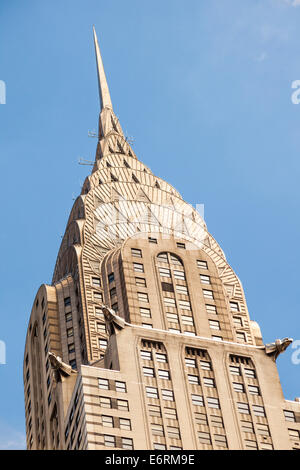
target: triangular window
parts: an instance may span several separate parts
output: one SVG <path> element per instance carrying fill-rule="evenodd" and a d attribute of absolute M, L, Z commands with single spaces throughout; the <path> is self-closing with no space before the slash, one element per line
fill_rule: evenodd
<path fill-rule="evenodd" d="M 110 175 L 111 177 L 111 181 L 118 182 L 118 178 L 116 177 L 111 173 Z"/>
<path fill-rule="evenodd" d="M 136 183 L 140 183 L 140 182 L 136 176 L 132 173 L 132 180 Z"/>

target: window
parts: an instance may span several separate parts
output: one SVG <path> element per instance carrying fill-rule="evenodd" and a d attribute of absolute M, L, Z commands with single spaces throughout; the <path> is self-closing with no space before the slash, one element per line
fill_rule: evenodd
<path fill-rule="evenodd" d="M 106 331 L 106 327 L 105 323 L 101 323 L 97 322 L 97 331 L 101 333 L 105 333 Z"/>
<path fill-rule="evenodd" d="M 102 425 L 105 427 L 112 427 L 110 428 L 114 427 L 113 418 L 112 416 L 106 416 L 102 415 Z"/>
<path fill-rule="evenodd" d="M 244 414 L 250 414 L 249 405 L 245 403 L 237 403 L 237 408 L 239 413 Z"/>
<path fill-rule="evenodd" d="M 252 406 L 253 414 L 256 416 L 265 417 L 265 411 L 263 406 L 255 405 Z"/>
<path fill-rule="evenodd" d="M 147 397 L 152 398 L 153 398 L 157 399 L 158 397 L 158 392 L 157 388 L 153 387 L 146 387 L 146 391 Z"/>
<path fill-rule="evenodd" d="M 197 368 L 196 367 L 196 360 L 192 358 L 185 358 L 185 363 L 187 367 Z"/>
<path fill-rule="evenodd" d="M 242 327 L 243 325 L 242 319 L 241 317 L 233 316 L 233 322 L 234 326 L 238 327 Z"/>
<path fill-rule="evenodd" d="M 163 370 L 159 369 L 158 371 L 158 375 L 160 379 L 169 380 L 170 380 L 170 372 L 166 370 Z"/>
<path fill-rule="evenodd" d="M 165 305 L 170 307 L 174 307 L 174 308 L 176 307 L 176 303 L 174 298 L 165 297 L 164 300 Z"/>
<path fill-rule="evenodd" d="M 257 423 L 257 430 L 258 434 L 262 435 L 267 437 L 270 436 L 269 428 L 268 425 L 262 424 Z"/>
<path fill-rule="evenodd" d="M 110 296 L 111 300 L 115 295 L 116 297 L 116 287 L 112 287 L 114 288 L 110 289 Z"/>
<path fill-rule="evenodd" d="M 160 261 L 164 262 L 168 262 L 167 252 L 166 254 L 165 252 L 163 253 L 158 254 L 157 259 Z"/>
<path fill-rule="evenodd" d="M 74 335 L 73 328 L 69 328 L 68 330 L 67 328 L 67 337 L 72 337 Z"/>
<path fill-rule="evenodd" d="M 176 279 L 181 280 L 185 280 L 185 275 L 184 271 L 182 271 L 174 270 L 173 272 L 175 280 Z"/>
<path fill-rule="evenodd" d="M 178 315 L 174 313 L 167 312 L 166 315 L 169 322 L 178 323 Z"/>
<path fill-rule="evenodd" d="M 95 307 L 95 315 L 96 315 L 102 319 L 104 320 L 104 315 L 102 309 L 99 307 Z"/>
<path fill-rule="evenodd" d="M 188 382 L 191 384 L 196 385 L 200 385 L 200 381 L 199 376 L 188 374 Z"/>
<path fill-rule="evenodd" d="M 215 305 L 212 305 L 206 304 L 206 309 L 208 314 L 217 314 L 217 310 Z"/>
<path fill-rule="evenodd" d="M 298 430 L 290 429 L 288 429 L 289 435 L 292 440 L 298 440 L 300 439 L 300 435 Z"/>
<path fill-rule="evenodd" d="M 117 381 L 115 383 L 116 391 L 122 392 L 126 393 L 126 384 L 125 382 Z"/>
<path fill-rule="evenodd" d="M 130 419 L 122 418 L 121 417 L 119 421 L 120 425 L 120 429 L 127 430 L 131 431 L 131 423 Z"/>
<path fill-rule="evenodd" d="M 162 393 L 162 399 L 169 401 L 174 401 L 174 395 L 172 390 L 163 390 L 161 391 Z"/>
<path fill-rule="evenodd" d="M 104 379 L 100 378 L 98 380 L 98 387 L 101 389 L 109 390 L 109 383 L 108 379 Z"/>
<path fill-rule="evenodd" d="M 140 313 L 142 317 L 151 318 L 151 312 L 149 308 L 141 307 L 140 308 Z"/>
<path fill-rule="evenodd" d="M 172 283 L 166 282 L 162 282 L 161 285 L 163 291 L 166 292 L 174 292 L 174 287 Z"/>
<path fill-rule="evenodd" d="M 100 397 L 100 406 L 104 408 L 111 408 L 112 404 L 111 406 L 111 399 L 107 397 Z"/>
<path fill-rule="evenodd" d="M 202 284 L 211 284 L 210 280 L 210 276 L 200 274 L 200 279 Z"/>
<path fill-rule="evenodd" d="M 118 303 L 114 303 L 112 306 L 112 308 L 117 314 L 118 310 Z"/>
<path fill-rule="evenodd" d="M 181 316 L 182 324 L 190 326 L 194 326 L 194 323 L 193 318 L 194 317 L 190 316 L 183 315 Z"/>
<path fill-rule="evenodd" d="M 166 450 L 166 446 L 163 444 L 157 443 L 155 443 L 153 444 L 154 450 Z"/>
<path fill-rule="evenodd" d="M 98 292 L 94 292 L 94 299 L 101 302 L 103 301 L 103 297 L 102 293 Z"/>
<path fill-rule="evenodd" d="M 66 323 L 67 322 L 72 321 L 72 313 L 67 313 L 65 316 Z"/>
<path fill-rule="evenodd" d="M 171 274 L 170 269 L 166 268 L 159 267 L 159 273 L 161 277 L 165 277 L 170 278 L 171 276 Z"/>
<path fill-rule="evenodd" d="M 244 387 L 242 383 L 233 383 L 233 388 L 236 392 L 243 393 L 244 393 L 245 389 L 244 391 Z"/>
<path fill-rule="evenodd" d="M 179 308 L 183 310 L 191 310 L 191 306 L 189 301 L 183 300 L 179 300 Z"/>
<path fill-rule="evenodd" d="M 245 445 L 246 449 L 252 450 L 256 450 L 258 449 L 257 444 L 257 442 L 253 440 L 245 440 Z"/>
<path fill-rule="evenodd" d="M 236 336 L 238 341 L 245 342 L 247 341 L 246 334 L 243 332 L 236 332 Z"/>
<path fill-rule="evenodd" d="M 211 441 L 210 434 L 206 432 L 198 432 L 198 436 L 200 443 L 211 445 Z"/>
<path fill-rule="evenodd" d="M 173 328 L 169 328 L 169 331 L 173 333 L 179 334 L 181 331 L 178 329 Z"/>
<path fill-rule="evenodd" d="M 246 377 L 251 378 L 256 378 L 255 370 L 254 369 L 244 368 L 244 373 Z"/>
<path fill-rule="evenodd" d="M 70 297 L 66 297 L 65 299 L 64 297 L 64 306 L 66 307 L 71 305 L 71 301 Z"/>
<path fill-rule="evenodd" d="M 139 263 L 133 263 L 133 267 L 135 272 L 144 273 L 144 265 Z"/>
<path fill-rule="evenodd" d="M 197 406 L 204 406 L 204 404 L 203 397 L 199 395 L 193 394 L 191 395 L 192 399 L 192 403 Z"/>
<path fill-rule="evenodd" d="M 97 287 L 101 287 L 101 283 L 100 278 L 94 277 L 92 277 L 92 285 Z"/>
<path fill-rule="evenodd" d="M 146 360 L 152 360 L 152 355 L 150 351 L 146 351 L 142 350 L 140 351 L 141 359 Z"/>
<path fill-rule="evenodd" d="M 133 440 L 130 438 L 126 438 L 122 437 L 121 440 L 122 447 L 123 449 L 132 450 L 134 449 L 133 444 Z"/>
<path fill-rule="evenodd" d="M 108 282 L 111 283 L 114 281 L 114 273 L 110 273 L 108 276 Z"/>
<path fill-rule="evenodd" d="M 200 363 L 201 368 L 204 370 L 212 370 L 212 367 L 210 362 L 201 360 Z"/>
<path fill-rule="evenodd" d="M 248 389 L 250 394 L 256 395 L 260 395 L 259 388 L 258 386 L 250 385 L 249 384 Z"/>
<path fill-rule="evenodd" d="M 211 418 L 211 422 L 212 426 L 222 428 L 224 427 L 223 420 L 221 416 L 216 416 L 212 415 Z"/>
<path fill-rule="evenodd" d="M 208 269 L 208 266 L 206 261 L 201 260 L 197 260 L 197 266 L 200 268 L 204 269 Z"/>
<path fill-rule="evenodd" d="M 145 367 L 143 367 L 143 372 L 144 376 L 151 377 L 155 377 L 154 370 L 153 368 Z"/>
<path fill-rule="evenodd" d="M 154 327 L 152 326 L 154 325 L 146 323 L 142 323 L 142 327 L 150 329 Z"/>
<path fill-rule="evenodd" d="M 142 256 L 142 250 L 140 249 L 135 248 L 131 248 L 131 253 L 133 257 L 137 257 L 141 258 Z"/>
<path fill-rule="evenodd" d="M 284 413 L 285 419 L 286 421 L 295 422 L 296 422 L 296 420 L 295 415 L 293 411 L 285 410 L 284 409 Z"/>
<path fill-rule="evenodd" d="M 175 408 L 166 408 L 168 407 L 164 408 L 164 414 L 166 418 L 176 420 L 177 418 L 177 413 Z"/>
<path fill-rule="evenodd" d="M 149 301 L 148 294 L 146 293 L 138 292 L 137 295 L 139 301 L 142 302 L 146 302 L 148 303 Z"/>
<path fill-rule="evenodd" d="M 164 430 L 162 425 L 158 424 L 156 424 L 152 423 L 151 426 L 151 430 L 153 435 L 162 436 L 164 436 Z"/>
<path fill-rule="evenodd" d="M 211 290 L 203 289 L 203 293 L 204 297 L 211 299 L 214 299 L 213 292 Z"/>
<path fill-rule="evenodd" d="M 177 247 L 180 248 L 185 249 L 186 245 L 185 247 L 185 243 L 177 242 Z"/>
<path fill-rule="evenodd" d="M 99 348 L 104 349 L 108 348 L 107 347 L 107 343 L 108 344 L 106 339 L 103 339 L 99 338 L 98 340 L 99 344 Z"/>
<path fill-rule="evenodd" d="M 173 264 L 177 265 L 182 266 L 182 262 L 178 256 L 177 258 L 177 256 L 170 253 L 170 257 L 172 264 Z"/>
<path fill-rule="evenodd" d="M 230 307 L 232 311 L 238 312 L 240 311 L 239 306 L 240 305 L 236 302 L 230 302 Z"/>
<path fill-rule="evenodd" d="M 263 442 L 262 444 L 261 442 L 261 447 L 260 445 L 261 450 L 273 450 L 273 445 L 268 443 Z"/>
<path fill-rule="evenodd" d="M 227 443 L 226 436 L 222 435 L 216 435 L 214 436 L 215 442 L 215 444 L 220 447 L 226 447 L 227 449 Z"/>
<path fill-rule="evenodd" d="M 177 283 L 176 287 L 176 291 L 180 294 L 184 295 L 188 295 L 188 291 L 186 286 L 178 285 Z"/>
<path fill-rule="evenodd" d="M 136 285 L 139 286 L 146 287 L 146 280 L 143 278 L 136 277 L 135 279 L 136 281 Z"/>
<path fill-rule="evenodd" d="M 214 379 L 205 377 L 203 379 L 203 384 L 207 387 L 215 388 L 215 384 Z"/>
<path fill-rule="evenodd" d="M 152 416 L 161 417 L 161 410 L 160 406 L 151 404 L 148 405 L 149 411 L 149 415 Z"/>
<path fill-rule="evenodd" d="M 156 353 L 156 358 L 157 362 L 167 363 L 167 358 L 166 354 L 160 353 Z"/>
<path fill-rule="evenodd" d="M 210 328 L 216 330 L 220 330 L 220 325 L 219 321 L 213 320 L 209 320 L 209 324 Z"/>
<path fill-rule="evenodd" d="M 72 369 L 76 369 L 77 365 L 76 367 L 76 360 L 74 359 L 72 360 L 70 360 L 69 363 Z"/>
<path fill-rule="evenodd" d="M 125 400 L 117 399 L 117 409 L 127 411 L 129 411 L 129 405 L 127 400 Z"/>
<path fill-rule="evenodd" d="M 241 421 L 241 428 L 243 432 L 252 433 L 254 433 L 254 428 L 252 422 L 246 421 Z"/>
<path fill-rule="evenodd" d="M 195 420 L 198 425 L 203 425 L 207 426 L 208 424 L 207 418 L 206 414 L 202 413 L 195 413 Z"/>
<path fill-rule="evenodd" d="M 108 447 L 116 447 L 116 443 L 115 436 L 104 435 L 104 445 Z"/>
<path fill-rule="evenodd" d="M 148 237 L 148 239 L 149 243 L 153 243 L 157 244 L 157 239 L 152 237 Z"/>
<path fill-rule="evenodd" d="M 231 366 L 230 364 L 229 368 L 230 372 L 232 375 L 236 375 L 240 376 L 241 375 L 240 371 L 240 367 L 238 366 Z"/>
<path fill-rule="evenodd" d="M 216 340 L 217 341 L 223 341 L 223 338 L 220 336 L 218 336 L 212 335 L 212 339 Z"/>
<path fill-rule="evenodd" d="M 168 436 L 173 439 L 180 439 L 180 433 L 179 428 L 171 426 L 167 426 L 167 428 Z"/>
<path fill-rule="evenodd" d="M 218 409 L 220 408 L 219 401 L 217 398 L 212 397 L 208 397 L 207 399 L 207 403 L 208 407 Z"/>

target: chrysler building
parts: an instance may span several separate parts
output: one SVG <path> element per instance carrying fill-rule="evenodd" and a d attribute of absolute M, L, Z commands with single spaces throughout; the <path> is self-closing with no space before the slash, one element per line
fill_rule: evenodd
<path fill-rule="evenodd" d="M 276 449 L 298 449 L 300 445 L 300 400 L 290 401 L 284 399 L 275 360 L 293 341 L 287 337 L 265 345 L 258 324 L 250 319 L 242 284 L 227 260 L 222 248 L 209 232 L 202 216 L 166 181 L 156 176 L 138 158 L 125 135 L 114 111 L 95 30 L 94 37 L 100 100 L 98 140 L 94 164 L 70 213 L 57 258 L 51 285 L 42 284 L 35 297 L 29 321 L 24 357 L 24 387 L 27 442 L 27 449 L 128 449 L 186 450 L 239 449 L 249 450 Z"/>

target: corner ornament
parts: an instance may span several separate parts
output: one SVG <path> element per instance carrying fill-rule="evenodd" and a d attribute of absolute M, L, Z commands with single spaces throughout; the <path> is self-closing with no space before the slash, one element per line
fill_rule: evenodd
<path fill-rule="evenodd" d="M 271 356 L 274 361 L 276 361 L 276 360 L 280 354 L 284 352 L 293 341 L 293 339 L 289 338 L 283 338 L 282 340 L 278 339 L 275 340 L 275 342 L 266 344 L 265 347 L 265 351 L 267 355 Z"/>
<path fill-rule="evenodd" d="M 48 356 L 54 373 L 55 381 L 57 382 L 61 382 L 63 378 L 65 378 L 69 377 L 72 373 L 76 373 L 69 364 L 64 363 L 60 357 L 50 352 L 49 351 Z"/>
<path fill-rule="evenodd" d="M 104 314 L 106 323 L 107 331 L 109 335 L 110 336 L 114 334 L 116 329 L 120 330 L 125 328 L 125 320 L 117 315 L 113 309 L 108 307 L 104 305 L 101 306 L 101 307 Z"/>

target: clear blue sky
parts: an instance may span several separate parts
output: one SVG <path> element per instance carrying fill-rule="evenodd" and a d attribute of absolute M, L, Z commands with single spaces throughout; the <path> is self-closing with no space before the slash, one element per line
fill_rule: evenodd
<path fill-rule="evenodd" d="M 300 48 L 299 35 L 300 1 L 294 0 L 142 0 L 62 0 L 0 0 L 0 77 L 7 85 L 7 104 L 0 106 L 0 139 L 2 212 L 0 285 L 1 339 L 7 344 L 7 365 L 0 365 L 0 448 L 19 448 L 24 446 L 24 425 L 22 367 L 25 333 L 34 296 L 41 283 L 50 283 L 58 249 L 70 209 L 90 168 L 77 165 L 78 157 L 94 160 L 96 141 L 87 137 L 87 132 L 97 128 L 99 105 L 92 33 L 92 24 L 96 26 L 115 109 L 126 132 L 134 138 L 134 148 L 139 158 L 157 174 L 177 188 L 188 203 L 205 203 L 205 216 L 209 230 L 219 242 L 243 283 L 251 317 L 260 323 L 266 343 L 289 335 L 299 340 L 299 229 L 299 181 L 300 107 L 291 103 L 291 82 L 300 78 Z M 291 363 L 291 347 L 277 360 L 286 399 L 300 395 L 299 367 Z"/>

